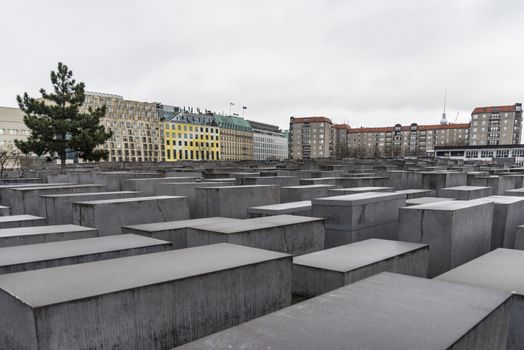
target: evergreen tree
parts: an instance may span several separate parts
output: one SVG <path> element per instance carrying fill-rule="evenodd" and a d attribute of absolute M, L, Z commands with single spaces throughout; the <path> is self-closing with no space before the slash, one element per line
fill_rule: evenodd
<path fill-rule="evenodd" d="M 30 97 L 25 92 L 23 96 L 18 95 L 17 100 L 20 108 L 24 113 L 24 123 L 30 130 L 30 135 L 26 141 L 15 140 L 15 145 L 24 153 L 34 153 L 39 156 L 45 154 L 54 159 L 61 159 L 61 171 L 64 172 L 67 152 L 73 150 L 77 153 L 78 157 L 88 161 L 96 161 L 108 158 L 108 151 L 96 148 L 111 137 L 111 133 L 106 131 L 104 126 L 100 124 L 100 119 L 105 116 L 106 110 L 105 106 L 94 109 L 89 108 L 87 113 L 80 113 L 80 109 L 85 99 L 85 84 L 81 82 L 77 83 L 73 78 L 73 73 L 66 65 L 59 62 L 57 71 L 52 71 L 50 76 L 54 91 L 53 93 L 47 93 L 44 89 L 40 90 L 41 98 L 37 99 Z"/>

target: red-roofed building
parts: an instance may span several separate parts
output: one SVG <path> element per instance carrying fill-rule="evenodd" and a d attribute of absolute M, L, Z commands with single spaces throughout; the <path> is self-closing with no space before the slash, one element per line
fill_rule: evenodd
<path fill-rule="evenodd" d="M 309 117 L 291 117 L 289 131 L 289 159 L 302 159 L 329 158 L 333 156 L 332 122 L 329 118 L 321 116 L 313 116 Z"/>
<path fill-rule="evenodd" d="M 513 105 L 482 107 L 476 107 L 471 114 L 470 145 L 501 145 L 520 144 L 521 140 L 522 122 L 522 103 L 517 103 Z"/>

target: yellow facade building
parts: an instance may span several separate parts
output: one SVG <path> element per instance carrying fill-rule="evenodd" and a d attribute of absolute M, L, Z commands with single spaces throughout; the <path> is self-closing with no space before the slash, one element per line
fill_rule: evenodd
<path fill-rule="evenodd" d="M 163 121 L 163 149 L 164 161 L 193 160 L 220 160 L 220 137 L 219 128 L 211 125 L 203 125 L 170 121 Z"/>

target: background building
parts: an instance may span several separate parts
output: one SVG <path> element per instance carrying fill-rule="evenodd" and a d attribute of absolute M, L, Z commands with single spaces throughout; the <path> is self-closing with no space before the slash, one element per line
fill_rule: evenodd
<path fill-rule="evenodd" d="M 109 152 L 109 161 L 133 161 L 137 162 L 144 161 L 154 162 L 162 160 L 160 130 L 159 125 L 160 121 L 157 109 L 157 105 L 153 103 L 126 100 L 121 96 L 102 93 L 87 92 L 85 102 L 80 111 L 87 111 L 88 107 L 95 108 L 106 105 L 106 115 L 101 121 L 104 126 L 113 133 L 112 138 L 105 142 L 102 147 Z"/>
<path fill-rule="evenodd" d="M 333 156 L 332 125 L 331 119 L 321 116 L 315 117 L 290 117 L 289 140 L 289 158 L 295 159 L 329 158 Z"/>
<path fill-rule="evenodd" d="M 333 133 L 333 140 L 334 158 L 339 159 L 349 157 L 348 139 L 348 131 L 351 129 L 349 125 L 345 124 L 335 124 L 332 129 Z"/>
<path fill-rule="evenodd" d="M 14 141 L 15 139 L 24 140 L 30 135 L 30 131 L 25 125 L 23 119 L 24 113 L 18 108 L 0 107 L 0 150 L 15 149 Z"/>
<path fill-rule="evenodd" d="M 234 116 L 215 115 L 214 117 L 216 125 L 220 128 L 220 159 L 226 161 L 234 161 L 253 160 L 253 131 L 249 123 L 242 118 Z"/>
<path fill-rule="evenodd" d="M 249 120 L 248 121 L 252 128 L 253 132 L 253 150 L 254 160 L 282 160 L 288 158 L 288 135 L 280 130 L 278 126 L 258 122 Z"/>
<path fill-rule="evenodd" d="M 474 109 L 471 115 L 471 127 L 470 129 L 471 139 L 470 145 L 497 145 L 520 144 L 522 127 L 522 103 L 517 103 L 513 105 L 486 107 L 478 107 Z"/>
<path fill-rule="evenodd" d="M 197 113 L 177 107 L 158 104 L 157 109 L 161 120 L 162 150 L 162 160 L 166 161 L 189 160 L 220 160 L 220 138 L 219 129 L 215 122 L 213 114 L 208 112 L 202 114 L 198 109 Z"/>

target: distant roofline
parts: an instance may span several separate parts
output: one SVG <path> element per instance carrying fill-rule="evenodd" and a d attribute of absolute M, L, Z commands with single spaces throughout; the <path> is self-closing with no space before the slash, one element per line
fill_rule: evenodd
<path fill-rule="evenodd" d="M 333 124 L 331 120 L 329 118 L 322 116 L 311 116 L 307 117 L 291 117 L 290 119 L 290 123 L 301 123 L 310 122 L 308 123 L 315 122 L 325 122 L 331 124 Z"/>
<path fill-rule="evenodd" d="M 517 110 L 516 106 L 522 106 L 522 104 L 520 103 L 516 103 L 512 105 L 493 106 L 483 107 L 476 107 L 471 114 L 491 113 L 504 112 L 514 112 Z"/>
<path fill-rule="evenodd" d="M 437 124 L 417 125 L 415 129 L 425 131 L 429 130 L 450 129 L 470 129 L 470 123 L 459 123 L 455 124 L 451 123 L 444 125 Z M 391 132 L 395 130 L 394 126 L 390 127 L 370 127 L 352 128 L 348 129 L 348 133 L 360 133 L 383 132 Z M 407 131 L 411 130 L 411 125 L 406 126 L 401 126 L 401 131 Z"/>

